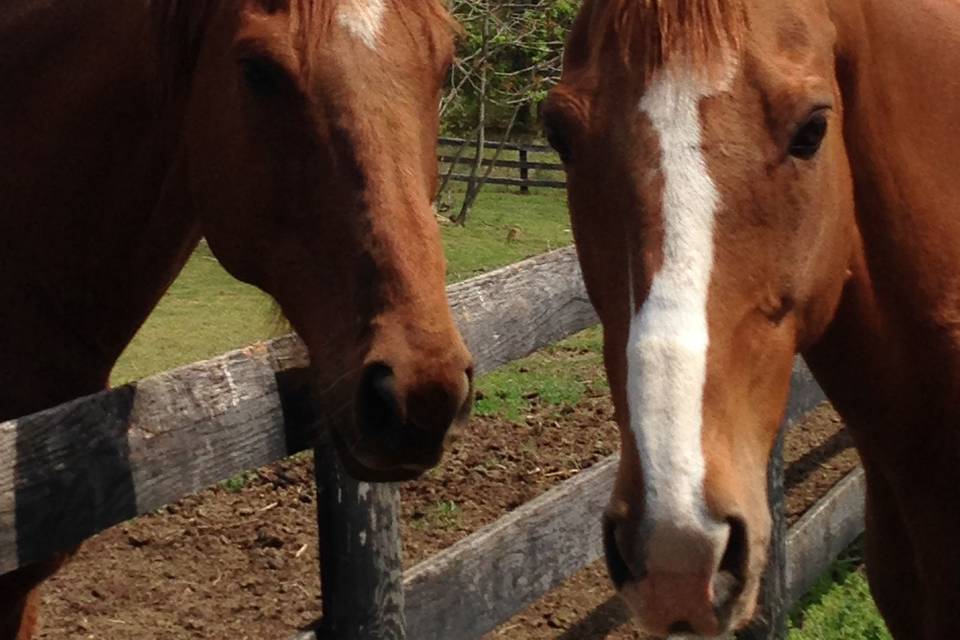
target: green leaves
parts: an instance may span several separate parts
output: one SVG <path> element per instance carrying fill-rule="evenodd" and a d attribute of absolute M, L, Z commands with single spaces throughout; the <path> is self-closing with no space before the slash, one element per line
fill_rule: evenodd
<path fill-rule="evenodd" d="M 517 106 L 522 105 L 527 113 L 519 118 L 519 127 L 534 130 L 536 107 L 559 77 L 565 38 L 581 5 L 581 0 L 453 0 L 452 11 L 465 29 L 466 35 L 461 39 L 457 62 L 452 70 L 448 85 L 449 91 L 444 102 L 444 128 L 451 133 L 466 133 L 476 126 L 479 100 L 486 99 L 486 124 L 492 130 L 503 130 Z M 485 91 L 480 91 L 480 78 L 486 73 Z"/>

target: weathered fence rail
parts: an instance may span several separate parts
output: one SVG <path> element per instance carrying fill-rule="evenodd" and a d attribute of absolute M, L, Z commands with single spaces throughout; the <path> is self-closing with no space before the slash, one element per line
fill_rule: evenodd
<path fill-rule="evenodd" d="M 76 544 L 97 532 L 246 470 L 267 464 L 313 444 L 317 435 L 309 413 L 300 411 L 306 353 L 299 339 L 286 336 L 0 425 L 0 574 Z M 601 556 L 599 516 L 613 480 L 616 458 L 606 459 L 401 575 L 397 487 L 356 483 L 335 470 L 328 447 L 317 449 L 318 515 L 322 522 L 323 624 L 316 637 L 467 640 L 486 633 Z M 568 247 L 449 287 L 448 297 L 481 374 L 595 324 L 596 317 L 587 299 L 573 249 Z M 862 528 L 862 474 L 848 477 L 775 544 L 781 545 L 785 562 L 772 566 L 773 578 L 784 582 L 788 601 L 794 601 Z M 787 419 L 796 420 L 823 399 L 806 368 L 798 360 Z"/>
<path fill-rule="evenodd" d="M 484 149 L 496 149 L 501 148 L 505 151 L 515 153 L 517 159 L 497 158 L 495 162 L 492 158 L 481 158 L 481 166 L 486 167 L 493 165 L 500 169 L 517 169 L 517 177 L 506 177 L 502 175 L 491 175 L 485 179 L 487 183 L 520 187 L 521 192 L 528 192 L 530 187 L 557 188 L 565 188 L 566 184 L 565 179 L 546 179 L 530 178 L 530 170 L 557 172 L 562 173 L 564 169 L 562 163 L 554 162 L 529 161 L 530 153 L 556 153 L 548 146 L 524 144 L 495 141 L 485 141 Z M 440 137 L 438 141 L 440 148 L 451 147 L 470 149 L 471 154 L 463 155 L 462 150 L 456 154 L 442 153 L 437 157 L 440 162 L 451 166 L 448 170 L 452 171 L 449 178 L 454 181 L 467 182 L 471 181 L 471 176 L 454 172 L 458 164 L 473 166 L 477 160 L 477 142 L 456 138 Z"/>

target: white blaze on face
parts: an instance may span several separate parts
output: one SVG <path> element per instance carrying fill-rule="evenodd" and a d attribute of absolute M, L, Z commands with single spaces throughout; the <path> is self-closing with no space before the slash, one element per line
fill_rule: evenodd
<path fill-rule="evenodd" d="M 677 570 L 676 552 L 683 546 L 684 532 L 715 537 L 722 550 L 728 528 L 710 517 L 703 493 L 705 466 L 701 438 L 703 422 L 702 408 L 708 344 L 707 301 L 714 256 L 714 220 L 720 202 L 701 149 L 700 105 L 704 98 L 726 90 L 733 73 L 729 73 L 725 82 L 710 84 L 698 74 L 673 66 L 667 71 L 660 71 L 639 103 L 659 138 L 664 186 L 662 196 L 663 237 L 662 266 L 654 277 L 648 297 L 631 323 L 627 352 L 627 392 L 631 429 L 638 447 L 645 488 L 645 520 L 654 527 L 649 540 L 648 561 L 656 564 L 658 557 Z M 663 524 L 670 530 L 657 533 Z M 690 557 L 692 567 L 698 560 Z"/>
<path fill-rule="evenodd" d="M 355 37 L 359 39 L 369 48 L 373 50 L 377 50 L 385 11 L 385 0 L 341 0 L 341 5 L 338 9 L 337 18 L 340 25 L 344 27 Z"/>

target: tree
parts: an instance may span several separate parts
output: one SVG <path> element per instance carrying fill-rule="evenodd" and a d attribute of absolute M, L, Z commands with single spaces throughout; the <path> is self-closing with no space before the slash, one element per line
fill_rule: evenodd
<path fill-rule="evenodd" d="M 533 124 L 532 110 L 543 98 L 547 90 L 559 77 L 564 39 L 581 4 L 581 0 L 452 0 L 452 12 L 464 27 L 465 34 L 461 41 L 459 55 L 451 73 L 448 91 L 441 106 L 445 127 L 450 131 L 463 134 L 474 129 L 482 105 L 486 113 L 486 126 L 503 132 L 516 107 L 522 107 L 517 123 L 528 135 Z"/>
<path fill-rule="evenodd" d="M 445 130 L 473 139 L 477 149 L 464 197 L 458 212 L 452 219 L 459 224 L 465 224 L 469 211 L 494 167 L 503 146 L 498 147 L 484 175 L 480 176 L 484 147 L 489 131 L 494 131 L 502 142 L 509 140 L 517 126 L 526 137 L 532 133 L 534 122 L 533 111 L 559 76 L 564 38 L 579 8 L 581 0 L 452 0 L 452 11 L 466 31 L 460 45 L 460 52 L 451 72 L 448 89 L 440 107 Z M 449 182 L 445 179 L 441 186 L 441 192 Z"/>

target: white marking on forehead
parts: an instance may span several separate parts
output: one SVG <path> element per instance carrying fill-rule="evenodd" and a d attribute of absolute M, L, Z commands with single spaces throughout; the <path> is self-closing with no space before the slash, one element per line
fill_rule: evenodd
<path fill-rule="evenodd" d="M 669 532 L 657 536 L 656 529 L 665 524 L 673 532 L 687 531 L 716 538 L 717 546 L 724 543 L 728 528 L 710 518 L 703 491 L 705 468 L 701 437 L 703 422 L 702 408 L 708 344 L 707 301 L 714 255 L 714 219 L 720 202 L 701 149 L 700 103 L 704 98 L 727 90 L 733 73 L 729 71 L 721 82 L 712 85 L 690 71 L 673 66 L 654 79 L 639 104 L 659 137 L 664 185 L 662 197 L 663 235 L 662 266 L 653 279 L 648 298 L 631 322 L 627 351 L 627 393 L 631 430 L 636 440 L 644 477 L 646 521 L 654 527 L 647 552 L 648 562 L 661 558 L 677 569 Z M 702 559 L 690 558 L 692 564 Z"/>
<path fill-rule="evenodd" d="M 341 5 L 338 9 L 337 16 L 338 22 L 371 49 L 375 51 L 378 47 L 380 34 L 386 9 L 385 0 L 341 0 Z"/>

